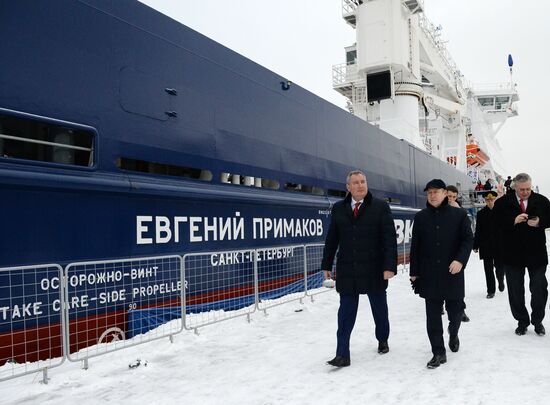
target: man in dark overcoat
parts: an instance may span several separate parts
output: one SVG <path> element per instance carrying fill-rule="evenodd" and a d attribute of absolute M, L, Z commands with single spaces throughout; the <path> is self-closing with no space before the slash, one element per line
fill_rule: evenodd
<path fill-rule="evenodd" d="M 333 366 L 342 367 L 350 366 L 350 353 L 349 342 L 356 318 L 360 294 L 367 294 L 375 323 L 375 334 L 378 341 L 378 353 L 383 354 L 388 352 L 389 323 L 386 291 L 388 280 L 396 274 L 397 260 L 397 247 L 395 226 L 389 206 L 386 202 L 373 197 L 369 191 L 365 174 L 360 171 L 351 171 L 347 177 L 347 186 L 348 194 L 345 199 L 336 203 L 332 210 L 331 221 L 327 235 L 323 255 L 322 268 L 325 272 L 325 278 L 329 278 L 335 256 L 337 251 L 336 274 L 336 289 L 340 296 L 340 306 L 338 312 L 338 324 L 336 357 L 327 363 Z"/>
<path fill-rule="evenodd" d="M 512 185 L 512 181 L 511 176 L 508 176 L 506 181 L 504 182 L 505 192 L 506 194 L 510 192 L 512 188 L 511 185 Z"/>
<path fill-rule="evenodd" d="M 540 336 L 545 335 L 545 329 L 542 323 L 545 315 L 545 308 L 548 296 L 548 285 L 545 273 L 548 262 L 546 243 L 545 228 L 550 227 L 550 201 L 542 195 L 531 191 L 531 177 L 525 173 L 521 173 L 514 177 L 515 192 L 507 194 L 496 201 L 494 209 L 501 235 L 500 257 L 503 264 L 508 286 L 508 295 L 512 314 L 519 324 L 514 333 L 521 336 L 526 334 L 529 323 L 534 325 L 535 333 Z M 531 306 L 532 312 L 530 317 L 525 305 L 525 291 L 524 287 L 525 267 L 529 274 L 529 287 L 531 294 Z"/>
<path fill-rule="evenodd" d="M 496 227 L 496 220 L 493 210 L 497 194 L 496 192 L 491 191 L 485 196 L 486 206 L 477 213 L 476 221 L 476 225 L 473 248 L 476 253 L 479 252 L 479 257 L 483 260 L 487 289 L 487 298 L 490 299 L 494 297 L 496 291 L 495 274 L 498 281 L 498 288 L 501 292 L 505 290 L 504 279 L 504 270 L 497 255 L 498 243 L 500 234 Z"/>
<path fill-rule="evenodd" d="M 461 208 L 462 208 L 461 204 L 459 203 L 458 198 L 459 191 L 457 187 L 453 185 L 447 185 L 446 190 L 447 190 L 447 194 L 448 204 L 454 207 Z M 464 301 L 463 303 L 463 307 L 464 309 L 462 317 L 461 322 L 468 322 L 471 320 L 470 319 L 465 312 L 466 305 Z M 442 309 L 442 314 L 443 316 L 444 312 Z M 462 270 L 465 271 L 464 267 Z"/>
<path fill-rule="evenodd" d="M 425 299 L 427 326 L 427 330 L 432 349 L 433 357 L 427 364 L 427 368 L 435 368 L 447 361 L 443 337 L 443 328 L 441 314 L 441 309 L 444 303 L 449 319 L 449 348 L 454 352 L 458 352 L 460 343 L 458 336 L 463 310 L 463 301 L 465 294 L 463 269 L 466 265 L 473 246 L 473 236 L 467 212 L 460 208 L 453 207 L 448 204 L 446 186 L 441 179 L 432 179 L 425 187 L 428 199 L 426 208 L 415 214 L 412 236 L 410 256 L 410 275 L 416 292 Z"/>

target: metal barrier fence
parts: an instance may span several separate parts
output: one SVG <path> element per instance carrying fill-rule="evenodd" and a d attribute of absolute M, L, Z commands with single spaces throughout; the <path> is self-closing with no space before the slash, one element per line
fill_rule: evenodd
<path fill-rule="evenodd" d="M 305 245 L 296 245 L 292 246 L 256 249 L 255 263 L 257 271 L 258 298 L 256 303 L 258 310 L 266 311 L 267 309 L 293 301 L 302 301 L 306 294 L 306 286 Z"/>
<path fill-rule="evenodd" d="M 182 258 L 178 256 L 163 256 L 134 259 L 84 262 L 69 264 L 65 271 L 65 300 L 67 304 L 65 310 L 66 326 L 65 330 L 67 358 L 71 361 L 84 361 L 87 369 L 87 359 L 117 350 L 177 334 L 183 330 L 183 307 Z"/>
<path fill-rule="evenodd" d="M 65 359 L 84 362 L 84 368 L 88 367 L 88 359 L 118 350 L 177 334 L 184 329 L 194 329 L 240 316 L 249 315 L 258 310 L 264 310 L 333 289 L 311 291 L 322 287 L 323 275 L 320 268 L 323 244 L 290 245 L 256 249 L 194 253 L 181 256 L 165 256 L 71 263 L 63 270 L 58 264 L 5 268 L 0 270 L 0 382 L 23 375 L 43 371 L 43 382 L 48 383 L 47 370 L 63 363 Z"/>
<path fill-rule="evenodd" d="M 245 250 L 221 251 L 186 254 L 183 258 L 184 282 L 187 287 L 184 293 L 185 318 L 184 325 L 186 329 L 196 331 L 201 327 L 237 317 L 246 316 L 250 321 L 250 315 L 257 310 L 265 311 L 269 308 L 289 302 L 304 299 L 306 291 L 305 245 L 289 245 L 283 246 Z"/>
<path fill-rule="evenodd" d="M 42 371 L 44 384 L 48 381 L 47 370 L 61 365 L 65 359 L 63 340 L 63 332 L 65 325 L 63 314 L 61 310 L 62 294 L 62 267 L 56 264 L 16 267 L 0 269 L 0 381 Z"/>
<path fill-rule="evenodd" d="M 250 321 L 250 314 L 256 310 L 257 275 L 255 269 L 255 250 L 235 250 L 229 251 L 206 252 L 187 254 L 183 256 L 183 277 L 184 283 L 187 287 L 184 292 L 184 306 L 185 310 L 184 327 L 189 330 L 193 329 L 197 333 L 197 328 L 229 319 L 246 315 Z"/>

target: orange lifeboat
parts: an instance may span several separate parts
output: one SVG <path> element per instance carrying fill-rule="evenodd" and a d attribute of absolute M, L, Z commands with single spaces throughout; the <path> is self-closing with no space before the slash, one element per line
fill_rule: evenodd
<path fill-rule="evenodd" d="M 466 148 L 467 164 L 469 166 L 474 166 L 472 167 L 482 166 L 487 163 L 490 159 L 485 152 L 484 153 L 476 143 L 466 144 Z"/>

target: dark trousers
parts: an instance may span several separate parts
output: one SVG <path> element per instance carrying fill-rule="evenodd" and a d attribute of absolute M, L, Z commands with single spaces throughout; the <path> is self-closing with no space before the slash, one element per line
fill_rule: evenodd
<path fill-rule="evenodd" d="M 548 284 L 545 273 L 546 271 L 546 265 L 535 267 L 527 267 L 529 275 L 529 287 L 531 294 L 531 320 L 525 305 L 525 290 L 524 286 L 525 272 L 525 267 L 506 265 L 505 270 L 508 287 L 508 293 L 511 310 L 513 316 L 518 322 L 518 326 L 522 326 L 526 327 L 531 323 L 534 325 L 541 323 L 545 315 L 545 308 L 548 296 Z"/>
<path fill-rule="evenodd" d="M 495 277 L 495 272 L 498 282 L 499 286 L 503 285 L 504 281 L 504 270 L 502 265 L 492 258 L 484 258 L 483 261 L 487 287 L 487 294 L 493 294 L 496 292 Z"/>
<path fill-rule="evenodd" d="M 350 357 L 350 350 L 349 346 L 351 334 L 355 323 L 359 300 L 359 294 L 348 295 L 340 294 L 340 305 L 338 313 L 337 347 L 336 356 Z M 367 293 L 369 299 L 373 316 L 375 323 L 375 334 L 378 341 L 387 341 L 389 336 L 389 325 L 386 291 L 378 293 Z"/>
<path fill-rule="evenodd" d="M 442 355 L 446 353 L 443 336 L 443 327 L 441 309 L 444 303 L 446 309 L 449 321 L 449 329 L 448 327 L 449 336 L 457 336 L 464 311 L 464 304 L 463 299 L 453 300 L 425 299 L 426 307 L 427 330 L 432 349 L 432 353 L 435 355 Z"/>

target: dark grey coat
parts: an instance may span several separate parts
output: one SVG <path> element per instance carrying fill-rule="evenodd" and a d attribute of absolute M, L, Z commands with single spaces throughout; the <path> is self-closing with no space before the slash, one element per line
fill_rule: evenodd
<path fill-rule="evenodd" d="M 386 290 L 388 283 L 383 277 L 383 272 L 387 270 L 396 273 L 397 259 L 397 247 L 395 227 L 389 206 L 386 202 L 375 198 L 369 192 L 359 210 L 358 218 L 354 219 L 351 203 L 351 195 L 335 204 L 332 210 L 331 221 L 327 235 L 323 255 L 322 270 L 331 270 L 335 255 L 338 249 L 336 269 L 336 288 L 339 293 L 348 294 L 363 294 L 371 292 L 381 292 Z"/>
<path fill-rule="evenodd" d="M 454 300 L 464 298 L 464 269 L 468 261 L 473 245 L 473 236 L 469 219 L 465 210 L 461 208 L 456 208 L 448 205 L 446 198 L 440 207 L 435 208 L 429 204 L 422 210 L 415 215 L 412 236 L 410 259 L 410 275 L 418 277 L 417 283 L 417 290 L 421 297 L 433 299 L 447 299 Z M 455 259 L 463 264 L 463 270 L 456 274 L 450 274 L 449 266 Z"/>

